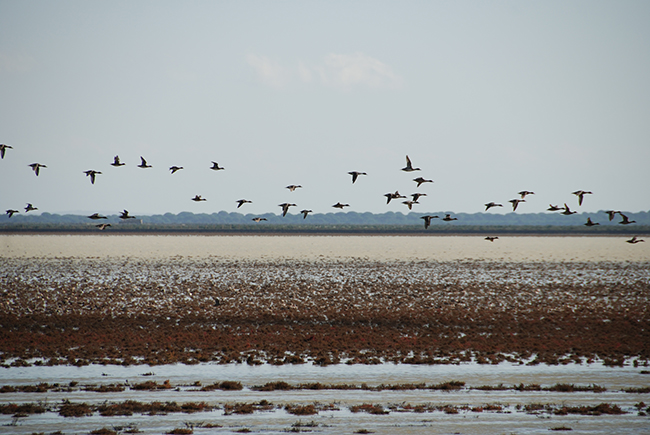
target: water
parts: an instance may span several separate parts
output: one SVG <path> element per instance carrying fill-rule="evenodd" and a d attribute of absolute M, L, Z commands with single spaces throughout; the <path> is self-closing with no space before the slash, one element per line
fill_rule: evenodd
<path fill-rule="evenodd" d="M 552 428 L 569 427 L 573 433 L 650 433 L 650 417 L 638 415 L 635 403 L 650 403 L 650 393 L 624 393 L 622 389 L 650 386 L 650 375 L 642 374 L 643 367 L 606 367 L 599 362 L 590 364 L 536 365 L 463 363 L 459 365 L 333 365 L 321 367 L 310 364 L 279 366 L 205 363 L 194 365 L 135 366 L 93 365 L 83 367 L 45 366 L 0 368 L 0 385 L 79 384 L 70 391 L 0 393 L 0 405 L 11 403 L 46 403 L 53 411 L 14 419 L 11 414 L 0 415 L 0 434 L 52 433 L 85 434 L 97 429 L 132 426 L 147 434 L 159 434 L 194 424 L 194 434 L 230 433 L 247 428 L 254 433 L 275 434 L 297 429 L 326 434 L 353 433 L 362 429 L 379 434 L 457 433 L 470 434 L 546 434 Z M 492 243 L 478 236 L 419 237 L 415 236 L 285 236 L 123 235 L 102 234 L 96 235 L 0 235 L 0 275 L 12 276 L 27 282 L 73 283 L 95 286 L 116 280 L 118 274 L 125 289 L 154 280 L 182 293 L 185 283 L 198 280 L 233 283 L 280 280 L 266 272 L 249 273 L 258 264 L 281 262 L 278 272 L 316 287 L 323 280 L 395 282 L 427 282 L 433 277 L 451 282 L 514 283 L 537 285 L 594 279 L 606 286 L 625 281 L 647 283 L 650 266 L 650 243 L 628 244 L 625 237 L 503 237 Z M 64 418 L 55 411 L 63 400 L 96 405 L 106 402 L 143 401 L 206 402 L 218 408 L 210 412 L 102 417 L 96 412 L 90 417 Z M 453 380 L 465 382 L 465 387 L 457 391 L 425 390 L 375 391 L 359 390 L 301 390 L 261 392 L 250 388 L 270 382 L 341 384 L 436 384 Z M 627 414 L 592 416 L 523 411 L 522 406 L 540 404 L 556 409 L 562 406 L 594 406 L 602 403 L 619 406 Z M 606 388 L 606 392 L 485 391 L 473 387 L 523 384 L 547 387 L 557 384 L 596 385 Z M 84 385 L 134 384 L 152 380 L 160 384 L 168 379 L 174 389 L 143 391 L 126 388 L 123 392 L 101 393 L 82 390 Z M 225 415 L 224 406 L 239 403 L 253 403 L 263 400 L 273 403 L 274 409 L 245 415 Z M 308 416 L 292 415 L 282 408 L 287 404 L 333 404 L 333 408 Z M 241 381 L 244 390 L 201 392 L 193 383 L 205 385 L 223 381 Z M 351 411 L 351 406 L 376 403 L 390 412 L 384 416 Z M 409 411 L 407 405 L 456 406 L 457 415 L 433 409 L 420 413 Z M 502 410 L 478 412 L 471 408 L 497 404 Z M 562 305 L 571 301 L 562 294 L 555 295 Z M 246 263 L 245 271 L 228 265 Z M 292 261 L 302 264 L 288 274 Z M 218 428 L 197 427 L 201 424 L 222 425 Z M 618 266 L 633 262 L 634 268 Z M 418 267 L 418 262 L 426 262 L 428 267 Z M 539 303 L 550 300 L 547 293 Z M 155 308 L 155 300 L 145 302 Z M 402 270 L 403 262 L 411 264 Z"/>

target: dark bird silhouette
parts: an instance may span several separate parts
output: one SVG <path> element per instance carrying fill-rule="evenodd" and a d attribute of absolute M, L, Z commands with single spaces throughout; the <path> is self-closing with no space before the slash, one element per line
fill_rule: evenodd
<path fill-rule="evenodd" d="M 548 207 L 547 211 L 558 211 L 563 209 L 563 208 L 550 204 L 549 205 L 549 209 Z"/>
<path fill-rule="evenodd" d="M 141 164 L 137 166 L 144 169 L 145 168 L 151 168 L 152 166 L 147 164 L 146 160 L 141 156 L 140 155 L 141 160 Z"/>
<path fill-rule="evenodd" d="M 106 228 L 111 226 L 111 224 L 105 223 L 101 223 L 103 224 L 94 225 L 100 230 L 105 230 Z"/>
<path fill-rule="evenodd" d="M 573 211 L 572 212 L 566 203 L 564 203 L 564 211 L 560 214 L 567 215 L 567 216 L 570 215 L 577 213 L 578 212 Z"/>
<path fill-rule="evenodd" d="M 278 206 L 282 207 L 283 212 L 282 216 L 285 217 L 289 209 L 289 207 L 294 206 L 296 206 L 296 204 L 288 203 L 283 203 Z"/>
<path fill-rule="evenodd" d="M 598 223 L 596 223 L 592 222 L 590 218 L 588 216 L 587 221 L 584 225 L 589 227 L 597 225 L 601 225 Z"/>
<path fill-rule="evenodd" d="M 610 210 L 605 212 L 608 214 L 609 220 L 610 221 L 612 221 L 617 213 L 620 213 L 620 211 L 618 211 Z"/>
<path fill-rule="evenodd" d="M 13 149 L 13 147 L 5 144 L 0 144 L 0 158 L 3 159 L 4 159 L 6 149 Z"/>
<path fill-rule="evenodd" d="M 592 192 L 590 191 L 579 190 L 571 193 L 577 196 L 578 196 L 579 204 L 579 206 L 581 206 L 584 198 L 584 195 L 588 194 L 592 194 Z"/>
<path fill-rule="evenodd" d="M 424 220 L 424 228 L 427 230 L 431 223 L 431 219 L 438 218 L 438 216 L 430 215 L 427 215 L 419 217 Z"/>
<path fill-rule="evenodd" d="M 442 220 L 447 222 L 451 221 L 458 220 L 458 219 L 454 217 L 455 218 L 451 218 L 450 214 L 446 214 L 444 218 Z"/>
<path fill-rule="evenodd" d="M 90 219 L 94 220 L 103 219 L 107 219 L 107 217 L 106 216 L 102 216 L 97 213 L 95 213 L 87 217 Z M 128 212 L 127 213 L 128 215 Z"/>
<path fill-rule="evenodd" d="M 415 181 L 417 183 L 417 187 L 420 187 L 421 184 L 429 182 L 431 183 L 435 182 L 432 180 L 424 179 L 423 177 L 419 177 L 415 179 L 412 180 Z"/>
<path fill-rule="evenodd" d="M 388 193 L 383 195 L 386 197 L 387 197 L 387 204 L 389 204 L 390 203 L 392 199 L 396 199 L 405 198 L 407 197 L 405 196 L 400 195 L 398 191 L 394 192 L 396 193 Z"/>
<path fill-rule="evenodd" d="M 411 161 L 408 155 L 406 155 L 406 166 L 400 170 L 407 172 L 410 172 L 422 170 L 419 168 L 413 168 Z"/>
<path fill-rule="evenodd" d="M 30 166 L 37 176 L 39 175 L 40 169 L 41 168 L 46 168 L 48 167 L 44 165 L 39 163 L 33 163 L 27 166 Z"/>
<path fill-rule="evenodd" d="M 199 195 L 195 195 L 195 197 L 190 200 L 192 200 L 196 202 L 204 201 L 208 201 L 205 199 L 201 197 L 203 196 Z"/>
<path fill-rule="evenodd" d="M 635 237 L 634 235 L 633 238 L 625 241 L 628 243 L 633 244 L 635 244 L 640 242 L 644 242 L 644 240 L 642 239 L 637 239 L 636 235 Z"/>
<path fill-rule="evenodd" d="M 125 209 L 121 214 L 119 217 L 119 218 L 124 220 L 129 219 L 135 219 L 135 217 L 134 216 L 130 216 L 128 210 Z"/>
<path fill-rule="evenodd" d="M 619 213 L 620 217 L 621 215 L 622 221 L 619 222 L 619 224 L 627 225 L 628 224 L 636 223 L 636 221 L 630 221 L 627 216 L 620 212 Z"/>
<path fill-rule="evenodd" d="M 336 205 L 335 203 L 332 207 L 342 209 L 345 207 L 349 207 L 351 205 L 347 204 L 343 204 L 339 202 L 338 201 Z"/>
<path fill-rule="evenodd" d="M 498 239 L 500 237 L 494 236 L 495 237 L 491 236 L 487 236 L 486 238 L 485 236 L 485 240 L 487 240 L 491 242 L 493 242 L 493 241 Z"/>
<path fill-rule="evenodd" d="M 17 210 L 9 209 L 5 211 L 8 216 L 8 218 L 10 218 L 16 213 L 21 213 Z"/>
<path fill-rule="evenodd" d="M 416 193 L 409 195 L 412 197 L 412 201 L 416 203 L 417 203 L 418 199 L 423 196 L 427 196 L 427 194 L 421 193 Z"/>
<path fill-rule="evenodd" d="M 300 185 L 289 185 L 285 187 L 290 190 L 292 192 L 296 190 L 298 188 L 302 188 L 302 186 Z"/>
<path fill-rule="evenodd" d="M 509 201 L 511 204 L 512 202 L 513 212 L 516 211 L 517 208 L 519 203 L 523 202 L 527 202 L 525 200 L 521 199 L 514 199 Z"/>
<path fill-rule="evenodd" d="M 102 174 L 101 172 L 93 170 L 87 170 L 89 171 L 84 171 L 85 175 L 90 177 L 91 183 L 92 184 L 94 184 L 95 180 L 97 174 Z"/>
<path fill-rule="evenodd" d="M 27 206 L 25 208 L 25 212 L 33 211 L 34 210 L 38 210 L 38 208 L 34 207 L 33 206 L 31 203 L 27 203 Z"/>
<path fill-rule="evenodd" d="M 255 222 L 267 221 L 267 219 L 262 217 L 256 217 L 251 219 Z"/>
<path fill-rule="evenodd" d="M 408 210 L 412 210 L 412 206 L 415 204 L 419 204 L 419 202 L 415 201 L 403 201 L 402 203 L 406 205 L 410 209 Z"/>
<path fill-rule="evenodd" d="M 488 211 L 490 208 L 500 206 L 498 207 L 503 207 L 503 205 L 502 204 L 498 204 L 494 202 L 490 202 L 485 204 L 486 208 L 485 211 Z"/>
<path fill-rule="evenodd" d="M 312 210 L 304 209 L 299 212 L 303 214 L 303 219 L 307 219 L 306 218 L 308 214 L 308 213 L 312 212 Z"/>
<path fill-rule="evenodd" d="M 243 204 L 247 203 L 251 203 L 253 202 L 245 199 L 241 199 L 236 201 L 238 204 L 237 208 L 240 208 Z"/>
<path fill-rule="evenodd" d="M 211 161 L 212 165 L 213 166 L 209 168 L 212 170 L 216 170 L 215 171 L 219 170 L 223 170 L 225 169 L 224 167 L 220 167 L 218 163 L 213 161 Z"/>
<path fill-rule="evenodd" d="M 178 171 L 183 169 L 185 168 L 177 166 L 173 166 L 169 168 L 171 172 L 171 174 L 173 174 Z"/>
<path fill-rule="evenodd" d="M 120 162 L 120 159 L 118 155 L 114 156 L 114 162 L 110 164 L 113 166 L 116 167 L 124 166 L 125 164 Z"/>
<path fill-rule="evenodd" d="M 521 199 L 525 199 L 526 196 L 534 194 L 534 192 L 524 190 L 517 193 L 521 196 Z"/>
<path fill-rule="evenodd" d="M 352 176 L 352 183 L 354 184 L 356 181 L 359 175 L 366 175 L 368 174 L 364 172 L 352 171 L 347 173 Z"/>

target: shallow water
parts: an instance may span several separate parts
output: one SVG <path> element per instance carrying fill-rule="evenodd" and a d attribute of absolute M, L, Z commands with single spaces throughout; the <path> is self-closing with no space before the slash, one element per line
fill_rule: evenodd
<path fill-rule="evenodd" d="M 361 259 L 375 261 L 418 261 L 491 260 L 515 262 L 545 261 L 558 262 L 593 261 L 623 261 L 650 262 L 650 243 L 639 243 L 634 245 L 624 242 L 630 237 L 594 237 L 502 236 L 494 242 L 487 241 L 481 236 L 275 236 L 175 235 L 122 235 L 103 234 L 95 235 L 0 235 L 0 257 L 76 257 L 81 258 L 100 257 L 162 258 L 179 256 L 184 257 L 216 257 L 230 259 L 274 260 L 291 258 L 304 260 L 333 259 Z"/>

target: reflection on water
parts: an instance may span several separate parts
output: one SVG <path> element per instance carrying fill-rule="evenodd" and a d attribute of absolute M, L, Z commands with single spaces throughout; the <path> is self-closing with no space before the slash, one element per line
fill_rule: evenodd
<path fill-rule="evenodd" d="M 289 258 L 312 260 L 327 258 L 342 259 L 355 258 L 382 261 L 400 260 L 407 261 L 427 260 L 432 261 L 474 260 L 571 262 L 576 261 L 625 261 L 650 262 L 650 243 L 632 245 L 625 242 L 628 237 L 566 237 L 502 236 L 494 242 L 487 241 L 481 236 L 278 236 L 166 235 L 119 235 L 103 234 L 96 235 L 0 235 L 0 257 L 116 257 L 161 258 L 178 256 L 187 257 L 218 257 L 222 258 L 271 260 Z"/>

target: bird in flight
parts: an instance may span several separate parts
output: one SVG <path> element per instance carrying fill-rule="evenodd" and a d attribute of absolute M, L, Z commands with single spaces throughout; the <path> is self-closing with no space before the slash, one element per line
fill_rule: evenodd
<path fill-rule="evenodd" d="M 93 215 L 88 216 L 88 218 L 94 220 L 103 219 L 107 219 L 107 217 L 106 216 L 102 216 L 97 213 L 91 214 Z M 128 215 L 128 212 L 127 213 Z"/>
<path fill-rule="evenodd" d="M 418 168 L 413 168 L 412 163 L 408 155 L 406 155 L 406 162 L 407 162 L 405 167 L 401 169 L 402 171 L 409 172 L 418 171 L 422 169 Z"/>
<path fill-rule="evenodd" d="M 392 199 L 396 199 L 405 198 L 407 197 L 405 196 L 400 195 L 398 191 L 394 192 L 396 193 L 388 193 L 383 195 L 386 197 L 387 197 L 387 204 L 389 204 Z"/>
<path fill-rule="evenodd" d="M 292 192 L 293 192 L 297 189 L 303 187 L 300 185 L 289 185 L 285 187 Z"/>
<path fill-rule="evenodd" d="M 592 192 L 590 191 L 579 190 L 571 193 L 577 196 L 578 196 L 579 204 L 579 206 L 581 206 L 584 198 L 584 195 L 588 194 L 592 194 Z"/>
<path fill-rule="evenodd" d="M 415 181 L 417 183 L 417 187 L 420 187 L 421 184 L 429 182 L 431 183 L 435 182 L 432 180 L 424 179 L 423 177 L 419 177 L 415 179 L 412 180 Z"/>
<path fill-rule="evenodd" d="M 430 215 L 427 215 L 419 217 L 424 220 L 424 228 L 427 230 L 431 223 L 431 219 L 438 218 L 438 216 Z"/>
<path fill-rule="evenodd" d="M 412 206 L 415 204 L 419 204 L 419 202 L 411 200 L 409 201 L 403 201 L 402 203 L 406 205 L 409 209 L 410 210 L 412 210 Z"/>
<path fill-rule="evenodd" d="M 560 214 L 567 215 L 567 216 L 570 215 L 577 213 L 576 211 L 571 211 L 567 204 L 565 202 L 564 204 L 564 211 Z"/>
<path fill-rule="evenodd" d="M 308 214 L 308 213 L 312 212 L 312 210 L 304 209 L 299 212 L 303 214 L 303 219 L 307 219 L 306 218 Z"/>
<path fill-rule="evenodd" d="M 352 171 L 347 173 L 352 176 L 352 183 L 354 184 L 356 181 L 359 175 L 366 175 L 368 174 L 364 172 Z"/>
<path fill-rule="evenodd" d="M 339 202 L 338 202 L 331 207 L 342 209 L 345 207 L 349 207 L 351 205 L 347 204 L 343 204 Z"/>
<path fill-rule="evenodd" d="M 496 236 L 487 236 L 486 235 L 485 240 L 491 241 L 489 242 L 495 242 L 493 241 L 499 238 Z"/>
<path fill-rule="evenodd" d="M 625 241 L 628 243 L 633 244 L 635 244 L 640 242 L 644 242 L 644 240 L 643 239 L 639 239 L 635 236 L 632 237 L 634 238 Z"/>
<path fill-rule="evenodd" d="M 101 172 L 93 170 L 87 170 L 89 171 L 84 171 L 85 175 L 90 177 L 91 183 L 92 184 L 94 184 L 95 180 L 97 174 L 102 174 Z"/>
<path fill-rule="evenodd" d="M 528 195 L 535 194 L 534 192 L 524 190 L 517 193 L 521 196 L 521 199 L 526 199 L 524 198 Z"/>
<path fill-rule="evenodd" d="M 549 209 L 548 207 L 547 211 L 558 211 L 563 209 L 563 208 L 550 204 L 549 205 Z"/>
<path fill-rule="evenodd" d="M 111 224 L 107 223 L 101 223 L 103 224 L 94 225 L 100 230 L 105 230 L 106 228 L 111 226 Z"/>
<path fill-rule="evenodd" d="M 253 202 L 245 199 L 241 199 L 236 201 L 238 204 L 237 208 L 240 208 L 243 204 L 247 203 L 251 203 Z"/>
<path fill-rule="evenodd" d="M 39 163 L 33 163 L 27 166 L 30 166 L 37 176 L 39 175 L 40 168 L 46 168 L 48 167 L 44 165 Z"/>
<path fill-rule="evenodd" d="M 494 202 L 490 202 L 486 204 L 485 203 L 486 208 L 485 211 L 489 210 L 490 208 L 500 206 L 498 207 L 503 207 L 503 205 L 502 204 L 498 204 Z"/>
<path fill-rule="evenodd" d="M 170 173 L 173 174 L 178 171 L 184 169 L 183 167 L 176 166 L 172 166 L 168 169 L 172 172 Z"/>
<path fill-rule="evenodd" d="M 141 156 L 140 155 L 141 160 L 141 164 L 137 166 L 144 169 L 145 168 L 151 168 L 152 166 L 147 164 L 146 160 Z"/>
<path fill-rule="evenodd" d="M 289 209 L 289 207 L 294 206 L 296 206 L 296 204 L 288 203 L 283 203 L 278 206 L 282 207 L 283 212 L 282 216 L 285 217 Z"/>
<path fill-rule="evenodd" d="M 6 149 L 13 149 L 13 147 L 5 144 L 0 144 L 0 158 L 3 159 L 4 159 Z"/>
<path fill-rule="evenodd" d="M 612 221 L 617 213 L 620 213 L 620 211 L 618 211 L 610 210 L 605 212 L 608 214 L 609 220 L 610 221 Z"/>
<path fill-rule="evenodd" d="M 19 213 L 19 211 L 17 210 L 9 209 L 5 211 L 8 216 L 8 218 L 11 218 L 15 213 Z"/>
<path fill-rule="evenodd" d="M 454 217 L 455 218 L 451 218 L 450 214 L 446 214 L 445 218 L 442 219 L 442 220 L 447 222 L 451 221 L 458 220 L 458 219 Z"/>
<path fill-rule="evenodd" d="M 204 201 L 208 201 L 205 199 L 201 197 L 203 196 L 199 195 L 195 195 L 195 197 L 190 200 L 192 200 L 196 202 Z"/>
<path fill-rule="evenodd" d="M 218 170 L 222 170 L 226 169 L 224 167 L 220 167 L 218 163 L 213 161 L 211 162 L 213 166 L 209 168 L 216 171 Z"/>
<path fill-rule="evenodd" d="M 523 199 L 514 199 L 509 201 L 511 204 L 512 202 L 513 212 L 516 211 L 517 208 L 519 203 L 523 202 L 527 202 Z"/>
<path fill-rule="evenodd" d="M 124 166 L 125 164 L 120 162 L 120 159 L 118 155 L 114 156 L 114 162 L 110 164 L 113 166 L 116 167 Z"/>
<path fill-rule="evenodd" d="M 594 223 L 588 216 L 587 221 L 584 225 L 589 227 L 597 225 L 601 225 L 598 223 Z"/>
<path fill-rule="evenodd" d="M 623 213 L 619 212 L 620 215 L 622 219 L 623 220 L 618 223 L 621 224 L 625 225 L 629 224 L 636 223 L 636 221 L 630 221 L 629 218 L 625 215 Z"/>
<path fill-rule="evenodd" d="M 267 221 L 267 219 L 262 217 L 256 217 L 251 219 L 253 220 L 253 221 L 258 223 L 262 221 Z"/>
<path fill-rule="evenodd" d="M 25 212 L 33 211 L 34 210 L 38 210 L 38 208 L 34 207 L 33 206 L 31 203 L 27 203 L 27 206 L 25 208 Z"/>
<path fill-rule="evenodd" d="M 119 217 L 119 218 L 124 220 L 129 219 L 135 219 L 135 217 L 134 216 L 130 216 L 128 210 L 125 209 L 121 214 Z"/>
<path fill-rule="evenodd" d="M 412 201 L 416 203 L 417 203 L 418 199 L 423 196 L 427 196 L 427 194 L 421 193 L 416 193 L 409 195 L 412 197 Z"/>

